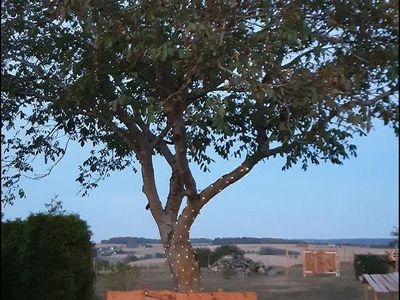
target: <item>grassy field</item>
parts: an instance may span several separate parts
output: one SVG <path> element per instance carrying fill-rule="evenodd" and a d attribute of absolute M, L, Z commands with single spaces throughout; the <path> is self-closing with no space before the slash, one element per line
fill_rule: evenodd
<path fill-rule="evenodd" d="M 288 276 L 284 275 L 269 276 L 258 275 L 248 276 L 243 279 L 239 274 L 229 279 L 224 279 L 220 273 L 215 273 L 206 269 L 202 269 L 203 288 L 207 291 L 215 291 L 221 288 L 225 291 L 252 291 L 257 292 L 259 300 L 330 300 L 352 300 L 363 299 L 363 288 L 361 283 L 356 280 L 352 265 L 344 263 L 341 266 L 341 277 L 329 276 L 318 276 L 302 277 L 302 266 L 292 266 L 289 270 Z M 135 289 L 173 289 L 172 280 L 166 267 L 161 266 L 150 268 L 142 268 L 140 278 Z M 97 281 L 96 291 L 100 299 L 105 299 L 106 286 L 103 278 L 99 277 Z"/>

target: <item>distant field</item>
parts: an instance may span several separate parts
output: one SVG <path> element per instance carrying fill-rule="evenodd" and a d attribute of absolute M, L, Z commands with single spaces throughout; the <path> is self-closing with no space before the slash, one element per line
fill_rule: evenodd
<path fill-rule="evenodd" d="M 271 276 L 271 277 L 260 275 L 248 276 L 243 279 L 239 274 L 230 279 L 224 279 L 221 274 L 212 272 L 206 269 L 202 269 L 203 284 L 205 291 L 215 291 L 221 288 L 226 291 L 251 291 L 256 292 L 258 296 L 258 300 L 350 300 L 364 300 L 362 284 L 356 280 L 351 264 L 342 264 L 341 268 L 342 273 L 340 277 L 330 276 L 318 276 L 302 277 L 302 266 L 294 266 L 290 268 L 288 276 L 282 275 Z M 142 268 L 141 273 L 140 280 L 137 285 L 136 289 L 173 289 L 172 279 L 167 268 L 164 266 L 155 268 Z M 96 286 L 96 292 L 100 299 L 105 299 L 105 290 L 104 282 L 100 276 Z"/>
<path fill-rule="evenodd" d="M 290 266 L 301 264 L 303 264 L 303 255 L 304 245 L 288 244 L 239 244 L 237 246 L 246 252 L 245 256 L 255 261 L 261 262 L 268 266 L 286 266 L 287 264 Z M 352 246 L 341 246 L 336 248 L 339 254 L 339 258 L 341 262 L 353 262 L 353 254 L 365 254 L 369 253 L 374 254 L 383 254 L 389 249 L 385 248 L 372 248 Z M 270 255 L 259 255 L 260 247 L 269 247 L 281 249 L 287 249 L 290 251 L 298 251 L 300 254 L 297 258 L 293 257 L 289 257 L 288 262 L 284 256 Z M 154 255 L 157 253 L 165 253 L 162 244 L 152 244 L 150 248 L 143 247 L 131 248 L 124 247 L 124 251 L 134 251 L 136 256 L 140 257 L 149 254 Z M 165 259 L 157 258 L 150 259 L 140 260 L 132 263 L 136 265 L 141 266 L 165 265 Z M 124 254 L 118 254 L 116 255 L 108 256 L 104 258 L 110 261 L 115 262 L 119 260 L 122 260 L 128 255 Z M 212 245 L 202 245 L 201 247 L 213 250 L 220 246 Z M 321 248 L 326 249 L 328 246 L 310 245 L 307 248 Z"/>
<path fill-rule="evenodd" d="M 240 274 L 230 279 L 223 279 L 222 275 L 211 271 L 206 268 L 202 269 L 203 286 L 206 291 L 214 291 L 220 288 L 226 291 L 253 291 L 258 293 L 258 300 L 348 300 L 363 300 L 363 293 L 362 284 L 356 280 L 351 262 L 354 254 L 364 254 L 368 253 L 379 254 L 384 253 L 386 249 L 344 246 L 338 248 L 341 263 L 340 277 L 328 276 L 318 276 L 302 277 L 302 270 L 303 258 L 301 254 L 296 258 L 289 258 L 289 269 L 288 276 L 283 275 L 286 264 L 286 256 L 266 255 L 258 255 L 258 251 L 263 246 L 292 250 L 303 253 L 304 246 L 296 245 L 275 244 L 255 245 L 257 244 L 245 245 L 240 244 L 240 248 L 247 252 L 246 256 L 256 261 L 260 261 L 267 265 L 277 266 L 282 275 L 271 276 L 255 275 L 242 278 Z M 148 259 L 135 262 L 141 269 L 141 275 L 136 289 L 148 288 L 153 289 L 173 289 L 172 279 L 166 266 L 164 259 Z M 153 248 L 131 248 L 141 255 L 162 252 L 162 245 L 153 245 Z M 104 299 L 106 290 L 104 279 L 99 275 L 96 286 L 96 292 L 100 299 Z M 218 246 L 209 246 L 212 250 Z M 309 248 L 316 248 L 319 246 L 309 246 Z"/>

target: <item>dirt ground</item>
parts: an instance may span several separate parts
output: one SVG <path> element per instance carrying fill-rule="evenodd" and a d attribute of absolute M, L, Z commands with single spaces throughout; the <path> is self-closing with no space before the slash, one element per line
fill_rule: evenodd
<path fill-rule="evenodd" d="M 224 279 L 220 273 L 215 273 L 206 269 L 202 269 L 202 274 L 203 286 L 206 291 L 215 291 L 221 288 L 225 291 L 250 291 L 257 292 L 258 300 L 353 300 L 364 299 L 362 284 L 356 280 L 352 265 L 346 263 L 342 263 L 341 268 L 341 276 L 337 277 L 329 275 L 302 277 L 302 266 L 292 266 L 287 277 L 283 271 L 281 275 L 272 276 L 258 275 L 248 276 L 243 279 L 241 275 L 237 275 L 229 279 Z M 162 266 L 148 268 L 142 268 L 140 279 L 136 287 L 138 289 L 148 288 L 149 289 L 173 289 L 172 279 L 166 267 Z M 105 287 L 101 277 L 97 280 L 96 292 L 100 299 L 105 299 Z"/>

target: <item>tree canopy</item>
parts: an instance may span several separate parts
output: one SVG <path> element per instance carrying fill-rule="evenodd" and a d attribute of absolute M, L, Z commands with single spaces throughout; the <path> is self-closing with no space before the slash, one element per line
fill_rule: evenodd
<path fill-rule="evenodd" d="M 357 149 L 348 142 L 353 134 L 363 134 L 372 128 L 372 119 L 378 116 L 397 130 L 398 104 L 391 96 L 396 93 L 398 84 L 398 1 L 110 1 L 6 1 L 2 5 L 2 54 L 1 75 L 2 127 L 19 133 L 9 138 L 2 132 L 3 162 L 3 186 L 15 188 L 2 196 L 2 201 L 9 202 L 15 198 L 16 184 L 22 175 L 34 171 L 28 159 L 42 155 L 46 163 L 57 161 L 65 152 L 66 139 L 104 148 L 94 152 L 82 165 L 78 180 L 86 190 L 95 187 L 99 178 L 104 178 L 110 171 L 136 167 L 134 163 L 144 151 L 164 156 L 172 166 L 175 159 L 184 173 L 190 176 L 187 161 L 195 162 L 206 172 L 209 168 L 211 151 L 226 159 L 231 156 L 252 158 L 254 162 L 277 155 L 287 157 L 286 168 L 299 161 L 306 167 L 321 160 L 339 164 Z M 194 179 L 183 175 L 188 192 L 195 194 Z M 170 144 L 175 145 L 176 153 L 172 152 Z"/>

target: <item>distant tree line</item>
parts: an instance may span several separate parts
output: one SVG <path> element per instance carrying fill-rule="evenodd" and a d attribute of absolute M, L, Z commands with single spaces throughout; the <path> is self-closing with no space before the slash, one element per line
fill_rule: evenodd
<path fill-rule="evenodd" d="M 160 243 L 160 239 L 154 239 L 139 237 L 113 237 L 111 238 L 106 240 L 102 240 L 101 243 L 104 244 L 123 244 L 127 246 L 127 247 L 131 247 L 134 248 L 140 246 L 138 245 L 152 244 L 156 244 Z"/>
<path fill-rule="evenodd" d="M 243 237 L 234 237 L 230 238 L 215 238 L 212 243 L 214 245 L 221 245 L 242 244 L 305 244 L 305 241 L 293 239 L 270 238 L 263 238 Z"/>
<path fill-rule="evenodd" d="M 155 239 L 139 237 L 113 237 L 109 239 L 101 240 L 102 245 L 103 244 L 123 244 L 129 247 L 135 248 L 141 245 L 145 246 L 147 244 L 160 244 L 162 240 L 158 239 Z M 192 238 L 191 241 L 195 244 L 211 244 L 213 241 L 213 239 L 201 238 Z"/>
<path fill-rule="evenodd" d="M 293 239 L 273 238 L 265 237 L 267 238 L 244 237 L 224 237 L 222 238 L 209 239 L 205 238 L 192 238 L 191 241 L 194 244 L 226 245 L 239 244 L 309 244 L 332 245 L 355 246 L 383 247 L 394 247 L 396 240 L 394 239 L 341 239 L 309 239 L 305 240 Z M 114 237 L 100 242 L 103 244 L 122 244 L 134 248 L 140 245 L 153 244 L 158 244 L 162 242 L 158 239 L 152 239 L 140 237 Z"/>

